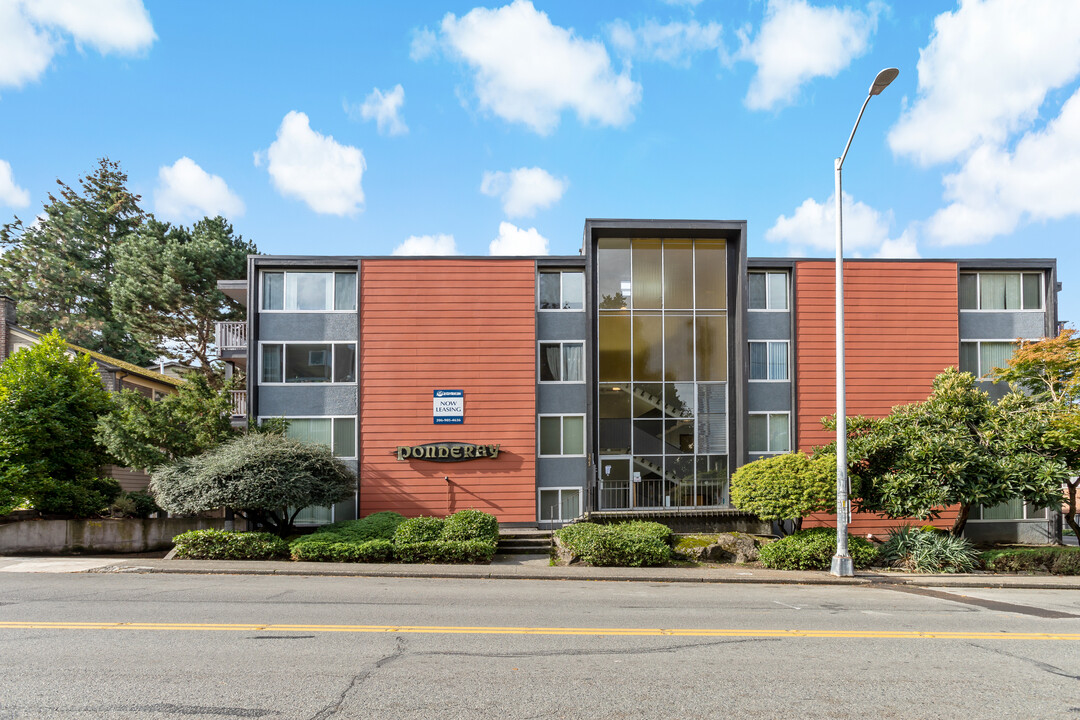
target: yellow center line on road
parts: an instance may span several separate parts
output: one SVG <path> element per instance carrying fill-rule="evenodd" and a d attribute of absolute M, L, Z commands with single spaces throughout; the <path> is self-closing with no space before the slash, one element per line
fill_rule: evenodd
<path fill-rule="evenodd" d="M 257 624 L 108 622 L 0 621 L 0 630 L 32 629 L 37 630 L 115 630 L 267 632 L 375 633 L 514 635 L 668 637 L 716 637 L 866 639 L 1046 640 L 1080 641 L 1080 633 L 989 632 L 849 630 L 775 629 L 714 629 L 527 627 L 455 626 Z"/>

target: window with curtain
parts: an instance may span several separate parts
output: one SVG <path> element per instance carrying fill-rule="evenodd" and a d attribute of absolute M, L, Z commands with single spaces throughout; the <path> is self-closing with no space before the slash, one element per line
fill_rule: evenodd
<path fill-rule="evenodd" d="M 789 379 L 788 362 L 788 341 L 751 341 L 749 345 L 750 357 L 750 380 L 778 380 L 783 381 Z"/>
<path fill-rule="evenodd" d="M 960 362 L 959 367 L 962 372 L 970 372 L 978 378 L 986 379 L 998 368 L 1006 368 L 1017 348 L 1016 343 L 1011 341 L 965 341 L 960 343 Z"/>
<path fill-rule="evenodd" d="M 286 418 L 287 422 L 286 436 L 307 443 L 321 445 L 331 449 L 334 456 L 344 458 L 356 458 L 356 421 L 354 417 Z"/>
<path fill-rule="evenodd" d="M 540 456 L 584 456 L 584 415 L 562 415 L 560 416 L 540 416 L 539 423 Z"/>
<path fill-rule="evenodd" d="M 538 286 L 538 305 L 540 310 L 572 310 L 579 311 L 584 309 L 584 273 L 580 271 L 567 271 L 543 270 L 539 273 Z"/>
<path fill-rule="evenodd" d="M 749 418 L 749 428 L 748 445 L 750 453 L 784 453 L 790 451 L 790 413 L 750 413 Z"/>
<path fill-rule="evenodd" d="M 276 271 L 262 273 L 262 309 L 269 311 L 311 312 L 316 311 L 355 311 L 357 274 L 353 272 L 311 271 Z"/>
<path fill-rule="evenodd" d="M 584 348 L 582 342 L 554 342 L 552 343 L 539 343 L 539 374 L 541 382 L 584 382 Z"/>
<path fill-rule="evenodd" d="M 748 274 L 748 309 L 754 310 L 786 311 L 788 307 L 787 290 L 787 273 L 782 271 L 775 271 L 761 272 L 753 271 Z"/>
<path fill-rule="evenodd" d="M 958 296 L 960 310 L 1043 310 L 1043 274 L 1039 272 L 966 272 L 958 275 Z"/>

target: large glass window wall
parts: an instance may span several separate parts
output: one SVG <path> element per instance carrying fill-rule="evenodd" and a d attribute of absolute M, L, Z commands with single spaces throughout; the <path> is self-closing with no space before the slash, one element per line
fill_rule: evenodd
<path fill-rule="evenodd" d="M 600 509 L 712 507 L 728 505 L 728 336 L 726 243 L 716 239 L 607 238 L 598 240 L 598 402 L 599 499 Z"/>

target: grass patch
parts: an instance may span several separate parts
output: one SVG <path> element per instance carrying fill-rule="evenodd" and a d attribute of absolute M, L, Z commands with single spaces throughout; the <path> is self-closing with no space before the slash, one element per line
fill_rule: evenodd
<path fill-rule="evenodd" d="M 981 554 L 981 560 L 985 568 L 995 572 L 1012 573 L 1046 573 L 1071 576 L 1080 575 L 1080 548 L 1053 546 L 1044 547 L 1006 548 L 986 551 Z"/>

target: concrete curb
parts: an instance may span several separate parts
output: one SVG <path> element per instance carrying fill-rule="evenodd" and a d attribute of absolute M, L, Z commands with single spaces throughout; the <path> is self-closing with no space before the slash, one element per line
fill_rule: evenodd
<path fill-rule="evenodd" d="M 904 586 L 950 588 L 1080 590 L 1080 577 L 999 575 L 923 575 L 867 573 L 850 578 L 838 578 L 821 571 L 732 570 L 708 568 L 642 568 L 532 567 L 521 565 L 424 565 L 313 563 L 258 561 L 127 560 L 84 571 L 91 573 L 120 573 L 222 575 L 254 575 L 441 579 L 585 581 L 736 584 L 878 586 L 899 585 Z"/>

